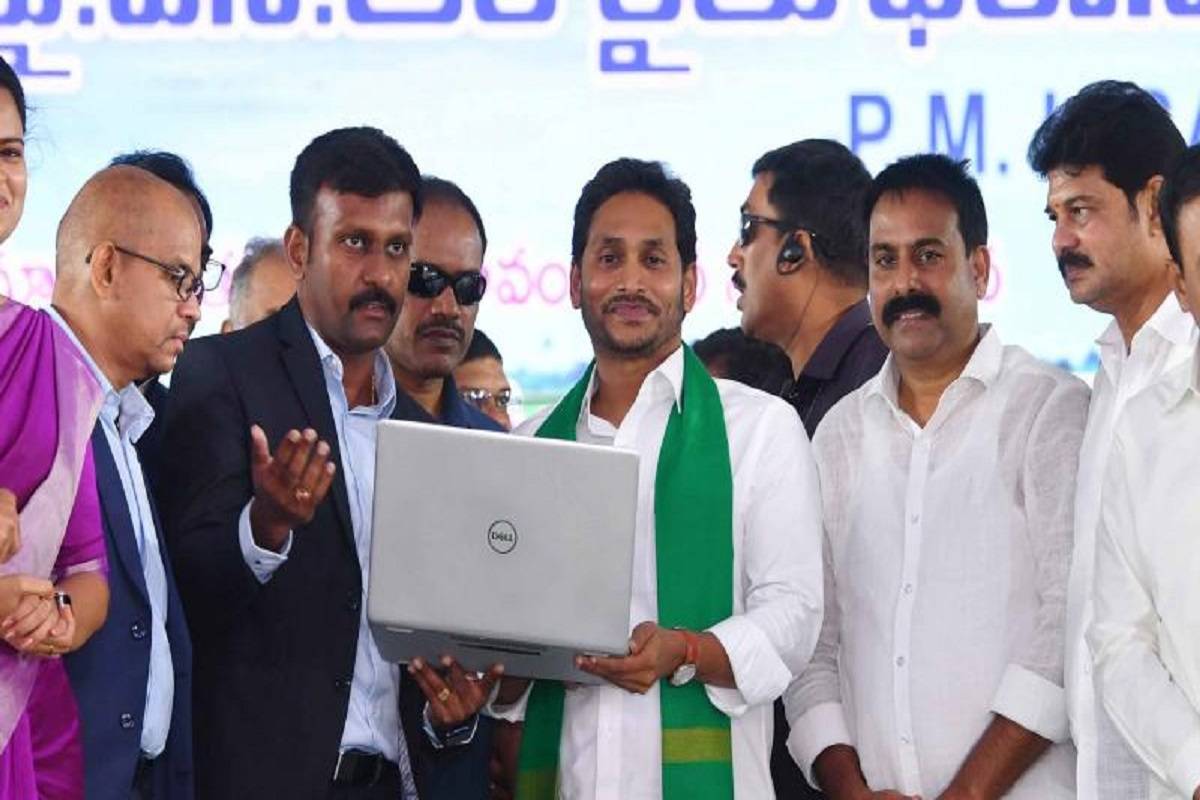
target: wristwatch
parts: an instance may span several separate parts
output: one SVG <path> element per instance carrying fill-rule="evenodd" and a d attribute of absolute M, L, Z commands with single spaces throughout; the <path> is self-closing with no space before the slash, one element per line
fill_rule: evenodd
<path fill-rule="evenodd" d="M 681 665 L 671 674 L 669 680 L 672 686 L 682 686 L 693 680 L 696 675 L 700 640 L 696 634 L 682 628 L 673 628 L 683 635 L 685 642 L 685 656 Z"/>

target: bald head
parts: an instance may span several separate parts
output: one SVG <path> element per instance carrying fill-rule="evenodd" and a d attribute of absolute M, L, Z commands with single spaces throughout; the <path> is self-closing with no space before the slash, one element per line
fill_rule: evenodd
<path fill-rule="evenodd" d="M 195 274 L 199 268 L 198 259 L 203 231 L 188 197 L 169 183 L 142 169 L 130 166 L 114 166 L 100 171 L 90 178 L 75 196 L 59 224 L 56 240 L 56 281 L 71 286 L 88 275 L 87 255 L 98 243 L 106 241 L 128 248 L 137 248 L 137 243 L 152 240 L 164 240 L 168 249 L 175 250 L 179 243 L 189 243 L 187 248 L 180 251 L 184 259 L 164 258 L 165 253 L 154 256 L 172 264 L 185 265 Z"/>

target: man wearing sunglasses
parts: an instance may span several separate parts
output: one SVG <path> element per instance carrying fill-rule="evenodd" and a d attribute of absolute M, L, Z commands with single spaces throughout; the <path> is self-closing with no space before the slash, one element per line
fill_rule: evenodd
<path fill-rule="evenodd" d="M 796 408 L 811 438 L 822 417 L 838 400 L 878 372 L 888 352 L 872 325 L 867 299 L 866 232 L 859 205 L 872 178 L 857 156 L 835 141 L 811 139 L 793 143 L 764 154 L 752 166 L 753 186 L 741 209 L 739 236 L 728 256 L 742 316 L 742 329 L 750 336 L 776 344 L 788 353 L 795 377 L 782 396 Z"/>
<path fill-rule="evenodd" d="M 453 182 L 430 176 L 422 176 L 423 213 L 414 230 L 413 257 L 407 284 L 407 292 L 396 326 L 386 346 L 401 393 L 398 403 L 412 402 L 419 407 L 416 417 L 464 428 L 500 430 L 500 426 L 460 396 L 453 375 L 472 340 L 475 320 L 487 283 L 481 272 L 487 237 L 480 214 L 469 196 Z"/>
<path fill-rule="evenodd" d="M 198 319 L 205 290 L 215 288 L 221 268 L 201 268 L 205 228 L 188 194 L 146 170 L 124 165 L 107 168 L 89 180 L 75 197 L 60 224 L 56 244 L 56 279 L 52 314 L 85 353 L 105 396 L 92 441 L 109 564 L 110 606 L 106 625 L 66 662 L 81 720 L 86 782 L 89 798 L 192 798 L 191 704 L 191 644 L 157 514 L 136 445 L 155 416 L 136 381 L 171 371 Z"/>

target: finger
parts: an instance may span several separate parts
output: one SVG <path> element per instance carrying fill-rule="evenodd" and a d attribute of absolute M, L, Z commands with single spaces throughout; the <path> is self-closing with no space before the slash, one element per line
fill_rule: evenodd
<path fill-rule="evenodd" d="M 322 502 L 331 487 L 336 471 L 336 464 L 330 460 L 325 462 L 320 478 L 312 490 L 314 506 Z"/>
<path fill-rule="evenodd" d="M 269 466 L 272 460 L 268 442 L 265 433 L 261 427 L 257 424 L 251 426 L 250 432 L 251 440 L 251 457 L 253 467 L 258 468 Z"/>
<path fill-rule="evenodd" d="M 29 637 L 34 632 L 49 618 L 53 617 L 53 603 L 40 598 L 36 605 L 26 614 L 16 621 L 6 636 L 10 641 L 14 641 Z"/>
<path fill-rule="evenodd" d="M 45 599 L 43 595 L 24 593 L 18 603 L 17 607 L 3 623 L 3 627 L 7 633 L 10 633 L 34 612 Z"/>
<path fill-rule="evenodd" d="M 299 479 L 298 485 L 307 489 L 311 492 L 313 488 L 317 486 L 323 477 L 330 452 L 330 447 L 326 442 L 321 441 L 316 444 L 311 458 Z"/>
<path fill-rule="evenodd" d="M 58 615 L 50 612 L 46 617 L 38 626 L 25 637 L 21 645 L 21 649 L 27 649 L 40 644 L 46 640 L 54 626 L 58 623 Z"/>
<path fill-rule="evenodd" d="M 433 669 L 421 659 L 415 659 L 410 665 L 410 672 L 414 677 L 430 704 L 431 710 L 435 710 L 440 717 L 444 717 L 446 705 L 453 693 L 434 669 Z"/>
<path fill-rule="evenodd" d="M 659 628 L 654 622 L 647 621 L 641 623 L 635 627 L 631 635 L 629 646 L 629 653 L 635 655 L 640 653 L 650 639 L 658 632 Z"/>
<path fill-rule="evenodd" d="M 66 647 L 73 641 L 76 624 L 74 613 L 71 605 L 64 605 L 59 610 L 59 622 L 55 626 L 51 633 L 51 637 L 59 644 Z"/>
<path fill-rule="evenodd" d="M 282 476 L 286 475 L 287 466 L 295 455 L 295 451 L 302 444 L 302 435 L 300 431 L 292 429 L 283 436 L 275 448 L 271 464 L 275 471 Z"/>
<path fill-rule="evenodd" d="M 317 441 L 317 433 L 311 429 L 305 429 L 298 440 L 296 440 L 290 457 L 285 461 L 281 458 L 277 458 L 278 462 L 282 464 L 290 486 L 295 486 L 299 481 L 310 459 Z M 287 438 L 291 439 L 291 432 Z"/>
<path fill-rule="evenodd" d="M 35 595 L 39 597 L 47 597 L 53 594 L 55 590 L 54 585 L 48 580 L 26 575 L 22 575 L 18 577 L 17 584 L 18 591 L 22 594 L 29 595 Z"/>

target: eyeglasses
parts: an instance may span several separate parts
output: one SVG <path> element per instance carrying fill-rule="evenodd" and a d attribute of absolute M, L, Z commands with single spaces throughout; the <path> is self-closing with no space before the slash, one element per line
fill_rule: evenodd
<path fill-rule="evenodd" d="M 174 284 L 177 295 L 182 302 L 186 302 L 194 296 L 198 304 L 202 303 L 205 292 L 216 289 L 219 285 L 226 267 L 222 262 L 211 258 L 206 260 L 199 275 L 195 275 L 186 267 L 168 264 L 125 247 L 112 243 L 113 249 L 127 256 L 141 260 L 154 266 L 169 276 Z M 85 259 L 85 263 L 90 263 L 92 254 L 90 251 Z"/>
<path fill-rule="evenodd" d="M 466 388 L 460 390 L 460 394 L 465 401 L 477 408 L 482 409 L 490 403 L 501 409 L 507 409 L 512 401 L 512 388 L 506 388 L 496 392 L 481 388 Z"/>
<path fill-rule="evenodd" d="M 754 240 L 755 225 L 769 225 L 782 232 L 793 230 L 797 227 L 786 221 L 760 216 L 743 211 L 740 215 L 740 225 L 738 241 L 741 247 L 747 246 Z"/>
<path fill-rule="evenodd" d="M 415 262 L 411 264 L 407 291 L 416 296 L 428 299 L 438 297 L 448 286 L 453 288 L 453 293 L 459 305 L 468 306 L 478 304 L 483 297 L 486 289 L 486 278 L 478 271 L 468 271 L 455 275 L 451 275 L 435 265 L 427 262 Z"/>

